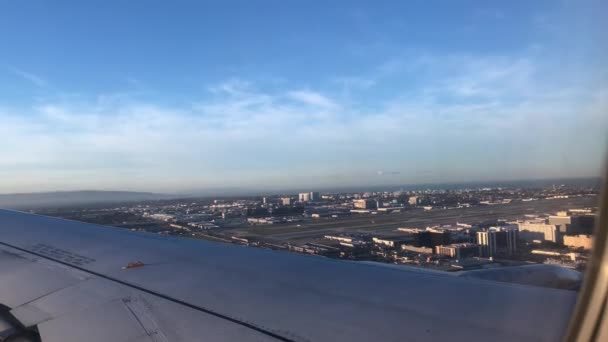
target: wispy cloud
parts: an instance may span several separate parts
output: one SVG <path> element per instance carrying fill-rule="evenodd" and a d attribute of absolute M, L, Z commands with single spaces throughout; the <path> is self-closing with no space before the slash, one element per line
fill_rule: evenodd
<path fill-rule="evenodd" d="M 308 90 L 297 90 L 295 91 L 289 91 L 287 94 L 288 97 L 292 99 L 305 104 L 328 109 L 336 108 L 337 104 L 329 98 L 317 92 Z"/>
<path fill-rule="evenodd" d="M 349 76 L 347 77 L 336 77 L 331 80 L 332 82 L 337 84 L 345 88 L 350 89 L 355 88 L 362 89 L 366 89 L 374 86 L 377 82 L 376 80 L 370 77 L 354 76 Z"/>
<path fill-rule="evenodd" d="M 30 184 L 32 179 L 43 179 L 37 186 L 77 188 L 92 178 L 102 187 L 175 191 L 197 186 L 240 185 L 279 186 L 325 184 L 340 185 L 366 182 L 423 182 L 462 179 L 514 177 L 580 175 L 598 166 L 600 162 L 584 155 L 601 154 L 603 146 L 598 145 L 608 124 L 606 86 L 565 92 L 558 82 L 549 82 L 537 74 L 538 63 L 529 58 L 469 57 L 427 59 L 428 68 L 441 74 L 425 82 L 426 87 L 378 101 L 372 109 L 365 109 L 326 90 L 300 87 L 287 83 L 280 89 L 269 90 L 254 81 L 231 79 L 209 86 L 209 96 L 173 107 L 122 95 L 119 101 L 100 101 L 98 96 L 70 102 L 45 101 L 31 108 L 5 108 L 0 111 L 2 144 L 0 148 L 0 179 L 10 179 L 10 184 L 0 180 L 0 191 Z M 342 174 L 339 180 L 328 175 Z M 585 137 L 578 136 L 585 129 Z"/>
<path fill-rule="evenodd" d="M 47 81 L 41 77 L 32 73 L 24 71 L 18 68 L 14 67 L 9 67 L 8 69 L 13 73 L 18 76 L 34 84 L 39 87 L 44 87 L 47 85 Z"/>
<path fill-rule="evenodd" d="M 530 86 L 536 85 L 532 78 L 536 68 L 531 61 L 524 59 L 511 59 L 503 57 L 477 58 L 467 57 L 457 57 L 447 67 L 458 68 L 458 72 L 445 71 L 446 75 L 435 82 L 431 82 L 426 91 L 437 92 L 447 95 L 463 97 L 477 96 L 496 97 L 505 97 L 520 96 L 530 94 Z"/>
<path fill-rule="evenodd" d="M 251 86 L 250 82 L 237 78 L 232 78 L 222 82 L 218 84 L 213 85 L 207 88 L 209 91 L 215 94 L 240 95 L 250 90 L 250 86 Z"/>

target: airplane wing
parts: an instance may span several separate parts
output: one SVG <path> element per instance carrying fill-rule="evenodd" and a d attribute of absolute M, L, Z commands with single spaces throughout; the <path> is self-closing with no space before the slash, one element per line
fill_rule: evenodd
<path fill-rule="evenodd" d="M 169 237 L 5 210 L 0 211 L 0 339 L 22 334 L 23 341 L 39 339 L 43 342 L 98 341 L 220 341 L 225 340 L 254 341 L 424 341 L 431 340 L 558 341 L 564 331 L 577 294 L 573 291 L 505 283 L 474 277 L 459 277 L 430 272 L 410 271 L 406 268 L 389 267 L 195 240 Z"/>

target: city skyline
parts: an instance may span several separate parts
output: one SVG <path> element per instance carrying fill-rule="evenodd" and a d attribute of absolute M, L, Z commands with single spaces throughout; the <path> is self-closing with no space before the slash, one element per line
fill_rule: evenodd
<path fill-rule="evenodd" d="M 0 5 L 0 89 L 0 132 L 4 141 L 0 148 L 0 193 L 93 189 L 135 190 L 170 193 L 212 188 L 319 188 L 364 185 L 418 184 L 598 176 L 605 155 L 608 99 L 608 50 L 601 35 L 608 27 L 601 19 L 607 4 L 590 0 L 579 7 L 567 2 L 441 4 L 441 10 L 421 3 L 388 3 L 376 6 L 363 3 L 305 4 L 265 2 L 263 6 L 239 2 L 238 6 L 182 4 L 164 5 L 142 3 L 94 5 L 35 4 L 24 6 L 8 3 Z"/>

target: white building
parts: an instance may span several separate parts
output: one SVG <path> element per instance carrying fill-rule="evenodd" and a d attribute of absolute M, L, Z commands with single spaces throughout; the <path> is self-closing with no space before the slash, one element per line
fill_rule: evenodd
<path fill-rule="evenodd" d="M 327 239 L 336 241 L 349 243 L 353 243 L 354 239 L 354 238 L 347 236 L 326 235 L 325 235 L 324 238 Z"/>
<path fill-rule="evenodd" d="M 543 222 L 538 221 L 531 221 L 517 222 L 519 233 L 520 238 L 527 241 L 550 241 L 556 243 L 560 241 L 558 230 L 556 225 L 547 224 Z"/>
<path fill-rule="evenodd" d="M 310 192 L 305 192 L 307 193 L 299 193 L 299 202 L 307 202 L 311 200 L 310 196 Z"/>
<path fill-rule="evenodd" d="M 172 221 L 176 218 L 175 217 L 174 215 L 158 213 L 154 213 L 156 214 L 150 214 L 144 215 L 144 217 L 148 217 L 155 220 L 165 221 L 166 222 Z"/>

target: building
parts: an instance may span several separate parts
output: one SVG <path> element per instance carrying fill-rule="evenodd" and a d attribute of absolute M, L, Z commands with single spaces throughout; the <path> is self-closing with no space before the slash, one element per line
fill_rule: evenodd
<path fill-rule="evenodd" d="M 415 233 L 423 232 L 425 230 L 418 228 L 413 228 L 403 227 L 399 227 L 401 228 L 397 228 L 397 231 L 401 232 L 414 234 Z"/>
<path fill-rule="evenodd" d="M 290 206 L 292 203 L 292 199 L 289 197 L 283 197 L 282 199 L 281 197 L 281 202 L 283 206 Z"/>
<path fill-rule="evenodd" d="M 572 221 L 571 226 L 567 233 L 570 234 L 589 235 L 593 234 L 595 226 L 597 215 L 590 213 L 578 213 L 572 215 Z"/>
<path fill-rule="evenodd" d="M 309 195 L 309 200 L 312 201 L 319 201 L 321 197 L 319 192 L 310 192 Z"/>
<path fill-rule="evenodd" d="M 548 217 L 547 222 L 548 224 L 556 226 L 558 231 L 563 234 L 571 233 L 572 223 L 572 217 L 565 211 L 559 211 L 556 215 L 552 215 Z"/>
<path fill-rule="evenodd" d="M 335 247 L 312 243 L 306 243 L 300 246 L 296 245 L 288 245 L 288 249 L 296 252 L 309 254 L 320 255 L 331 256 L 335 256 L 339 255 L 339 249 Z"/>
<path fill-rule="evenodd" d="M 475 236 L 470 229 L 466 229 L 460 228 L 459 229 L 455 229 L 449 230 L 450 240 L 451 243 L 463 243 L 467 242 L 470 243 L 474 243 L 476 242 L 476 238 Z"/>
<path fill-rule="evenodd" d="M 593 237 L 590 235 L 576 235 L 574 236 L 565 236 L 563 237 L 563 241 L 564 245 L 569 247 L 576 248 L 582 248 L 588 250 L 592 249 L 593 241 Z"/>
<path fill-rule="evenodd" d="M 148 217 L 152 219 L 157 220 L 168 222 L 176 220 L 175 219 L 175 215 L 165 214 L 160 213 L 157 213 L 153 214 L 144 214 L 144 217 Z"/>
<path fill-rule="evenodd" d="M 371 210 L 365 209 L 352 209 L 351 208 L 350 213 L 361 214 L 368 214 L 372 211 Z"/>
<path fill-rule="evenodd" d="M 504 230 L 506 237 L 506 249 L 507 255 L 514 255 L 517 251 L 517 241 L 519 237 L 518 229 L 516 225 L 511 227 L 506 227 Z"/>
<path fill-rule="evenodd" d="M 400 235 L 395 236 L 391 236 L 373 237 L 372 240 L 374 244 L 382 246 L 394 248 L 398 248 L 404 244 L 411 244 L 412 240 L 412 237 L 407 235 Z"/>
<path fill-rule="evenodd" d="M 408 200 L 408 203 L 413 206 L 414 206 L 418 205 L 419 201 L 417 196 L 410 196 Z"/>
<path fill-rule="evenodd" d="M 426 247 L 433 248 L 440 245 L 447 245 L 451 243 L 450 232 L 448 231 L 433 229 L 427 229 L 424 231 L 418 232 L 413 234 L 413 245 L 420 247 Z"/>
<path fill-rule="evenodd" d="M 380 212 L 388 213 L 397 212 L 401 212 L 402 210 L 402 208 L 398 207 L 380 207 L 382 208 L 377 208 L 377 211 Z"/>
<path fill-rule="evenodd" d="M 487 232 L 491 232 L 495 239 L 495 249 L 490 252 L 490 248 L 486 248 L 486 240 L 484 236 L 480 236 L 480 234 L 485 232 L 477 232 L 477 243 L 481 245 L 480 255 L 487 257 L 493 256 L 497 253 L 504 255 L 511 256 L 515 254 L 517 250 L 518 230 L 517 225 L 508 225 L 506 226 L 490 227 Z"/>
<path fill-rule="evenodd" d="M 275 222 L 276 221 L 272 218 L 258 218 L 250 217 L 248 218 L 247 219 L 248 223 L 253 224 L 274 224 Z"/>
<path fill-rule="evenodd" d="M 353 203 L 355 208 L 360 209 L 375 209 L 376 207 L 376 201 L 368 199 L 360 199 L 358 200 L 354 200 Z"/>
<path fill-rule="evenodd" d="M 310 192 L 305 192 L 307 193 L 299 193 L 299 202 L 306 202 L 310 201 Z"/>
<path fill-rule="evenodd" d="M 441 255 L 449 256 L 449 257 L 458 259 L 477 256 L 479 251 L 478 245 L 469 243 L 462 243 L 458 244 L 454 244 L 443 246 L 436 246 L 435 248 L 436 254 Z"/>
<path fill-rule="evenodd" d="M 547 223 L 558 226 L 558 230 L 561 234 L 576 235 L 582 234 L 583 235 L 591 235 L 595 224 L 595 215 L 587 210 L 583 209 L 582 210 L 570 209 L 572 210 L 558 212 L 554 215 L 549 216 Z"/>
<path fill-rule="evenodd" d="M 211 229 L 218 228 L 220 227 L 211 222 L 192 222 L 187 224 L 189 225 L 189 226 L 200 229 L 206 230 Z"/>
<path fill-rule="evenodd" d="M 485 231 L 477 232 L 477 243 L 479 246 L 479 255 L 485 257 L 492 257 L 496 254 L 497 250 L 497 232 L 493 230 Z"/>
<path fill-rule="evenodd" d="M 580 209 L 569 209 L 568 212 L 572 214 L 591 214 L 595 212 L 595 210 L 590 208 L 584 208 Z"/>
<path fill-rule="evenodd" d="M 579 253 L 569 252 L 565 252 L 565 253 L 557 251 L 536 249 L 531 251 L 531 254 L 546 256 L 551 257 L 559 257 L 566 258 L 572 261 L 576 261 L 577 259 L 580 255 Z"/>
<path fill-rule="evenodd" d="M 551 224 L 557 224 L 555 225 L 564 224 L 570 224 L 571 222 L 571 216 L 567 214 L 569 213 L 566 211 L 560 211 L 553 215 L 549 216 L 548 223 Z"/>
<path fill-rule="evenodd" d="M 401 250 L 411 252 L 423 254 L 433 254 L 433 248 L 423 247 L 418 247 L 411 245 L 402 244 L 401 246 Z"/>
<path fill-rule="evenodd" d="M 330 240 L 341 242 L 350 243 L 354 243 L 352 242 L 356 240 L 354 238 L 349 236 L 331 235 L 325 235 L 324 238 Z"/>
<path fill-rule="evenodd" d="M 516 222 L 519 230 L 519 235 L 521 239 L 532 242 L 535 241 L 548 241 L 556 243 L 561 242 L 560 235 L 558 229 L 556 225 L 548 224 L 543 221 L 536 220 L 532 221 Z"/>

